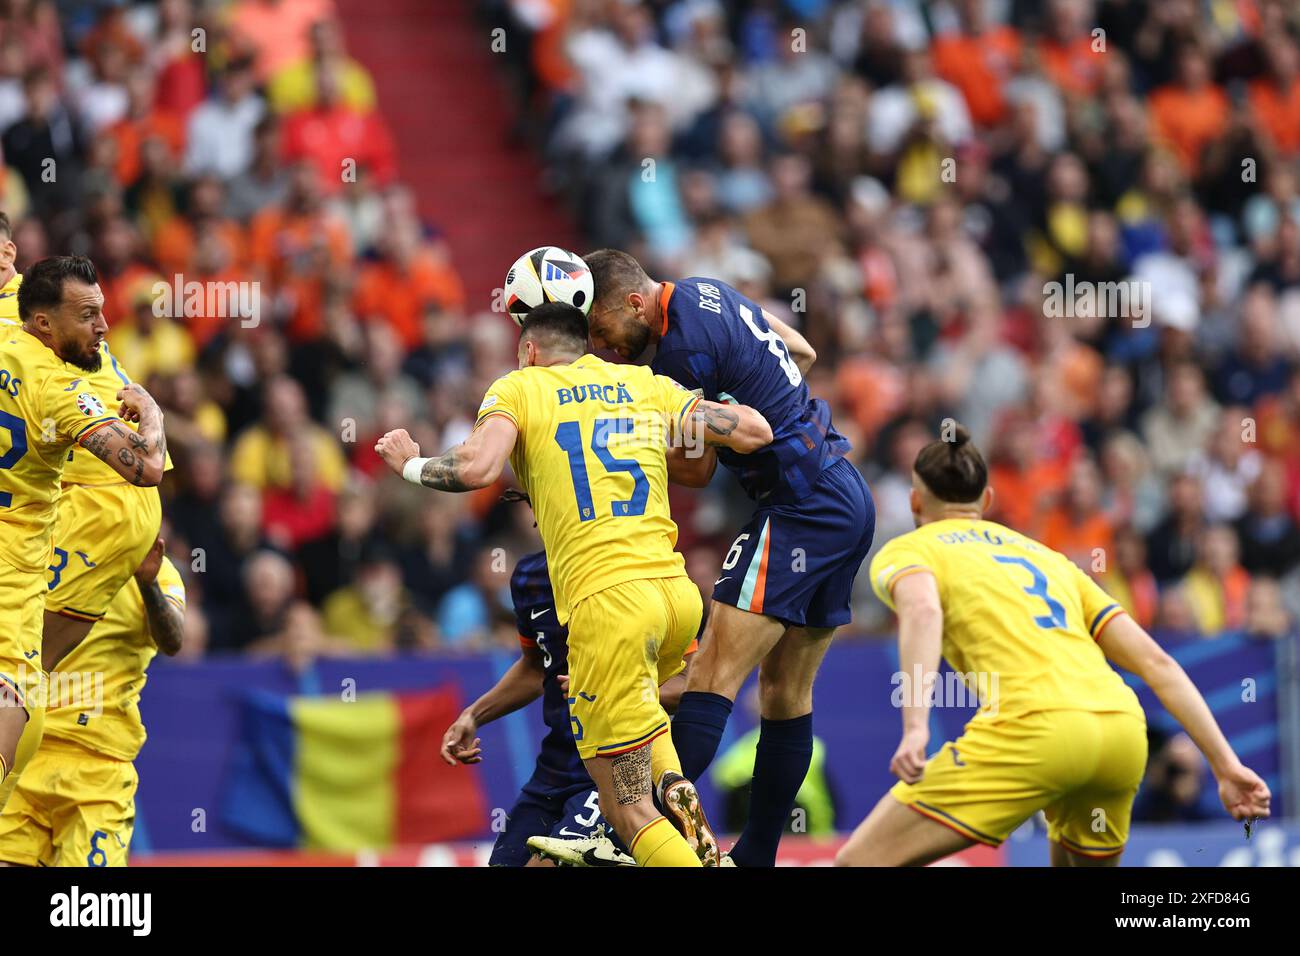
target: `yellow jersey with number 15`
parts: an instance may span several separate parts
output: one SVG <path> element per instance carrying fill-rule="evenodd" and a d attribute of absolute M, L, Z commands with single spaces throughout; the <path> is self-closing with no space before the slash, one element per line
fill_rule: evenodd
<path fill-rule="evenodd" d="M 871 580 L 878 597 L 892 609 L 894 585 L 905 576 L 928 570 L 936 580 L 943 613 L 942 654 L 954 670 L 989 690 L 993 699 L 984 702 L 974 719 L 1000 719 L 1043 710 L 1120 711 L 1144 717 L 1135 694 L 1110 665 L 1095 639 L 1123 609 L 1068 558 L 1000 524 L 984 520 L 950 519 L 929 523 L 887 542 L 871 562 Z"/>
<path fill-rule="evenodd" d="M 671 379 L 653 374 L 648 367 L 611 364 L 590 353 L 567 365 L 522 368 L 498 379 L 487 391 L 477 416 L 479 424 L 494 416 L 506 416 L 520 430 L 510 460 L 517 479 L 530 498 L 547 555 L 560 623 L 567 623 L 572 607 L 587 596 L 626 581 L 684 575 L 684 558 L 674 550 L 678 532 L 668 510 L 666 453 L 668 437 L 699 400 Z"/>
<path fill-rule="evenodd" d="M 64 363 L 53 351 L 21 327 L 0 329 L 0 556 L 19 570 L 43 573 L 51 562 L 53 530 L 62 472 L 71 446 L 97 427 L 119 420 L 93 392 L 84 389 L 84 373 Z"/>

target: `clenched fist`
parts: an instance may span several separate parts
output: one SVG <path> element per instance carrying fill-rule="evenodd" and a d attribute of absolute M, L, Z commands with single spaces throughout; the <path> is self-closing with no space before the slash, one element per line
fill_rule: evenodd
<path fill-rule="evenodd" d="M 406 462 L 420 454 L 419 446 L 411 437 L 405 429 L 396 429 L 385 434 L 376 441 L 375 450 L 396 474 L 401 475 Z"/>

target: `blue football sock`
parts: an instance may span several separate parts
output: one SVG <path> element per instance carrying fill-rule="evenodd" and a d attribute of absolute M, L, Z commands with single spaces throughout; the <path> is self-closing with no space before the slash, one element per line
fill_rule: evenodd
<path fill-rule="evenodd" d="M 699 691 L 683 693 L 672 721 L 672 740 L 680 760 L 683 776 L 695 782 L 705 771 L 715 756 L 733 705 L 732 701 L 721 695 Z"/>
<path fill-rule="evenodd" d="M 812 717 L 810 713 L 790 720 L 762 720 L 754 767 L 749 818 L 741 835 L 729 854 L 739 867 L 771 867 L 775 865 L 778 846 L 795 803 L 795 799 L 811 765 L 813 749 Z"/>

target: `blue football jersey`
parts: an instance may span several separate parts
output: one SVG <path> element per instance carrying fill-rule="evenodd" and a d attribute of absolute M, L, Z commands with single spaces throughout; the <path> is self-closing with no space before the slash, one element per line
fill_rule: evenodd
<path fill-rule="evenodd" d="M 590 778 L 578 754 L 573 738 L 568 701 L 557 680 L 558 676 L 567 673 L 567 629 L 558 622 L 545 551 L 522 556 L 511 577 L 511 595 L 521 642 L 527 646 L 535 646 L 542 652 L 544 668 L 543 695 L 543 718 L 548 730 L 543 740 L 532 782 L 545 787 L 561 789 L 590 783 Z"/>
<path fill-rule="evenodd" d="M 830 408 L 823 400 L 811 397 L 806 383 L 780 337 L 765 321 L 760 307 L 720 280 L 690 278 L 666 284 L 662 299 L 664 328 L 651 368 L 658 374 L 669 376 L 688 389 L 699 390 L 705 399 L 717 402 L 733 401 L 757 409 L 770 423 L 775 440 L 768 447 L 746 456 L 718 447 L 718 460 L 734 473 L 749 496 L 758 502 L 798 501 L 809 494 L 824 470 L 850 450 L 850 443 L 832 427 Z"/>

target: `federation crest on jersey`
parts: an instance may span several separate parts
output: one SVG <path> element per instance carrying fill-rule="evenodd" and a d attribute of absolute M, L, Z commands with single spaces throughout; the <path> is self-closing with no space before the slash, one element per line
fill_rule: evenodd
<path fill-rule="evenodd" d="M 91 393 L 82 392 L 78 394 L 76 399 L 78 408 L 88 417 L 96 417 L 104 414 L 105 410 L 103 403 L 97 396 Z"/>

